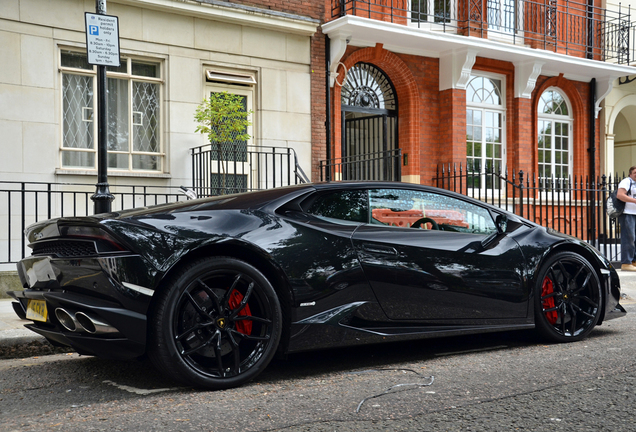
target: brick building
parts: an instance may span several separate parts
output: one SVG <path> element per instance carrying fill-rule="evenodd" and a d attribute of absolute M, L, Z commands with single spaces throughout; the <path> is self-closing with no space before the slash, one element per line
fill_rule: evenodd
<path fill-rule="evenodd" d="M 540 182 L 565 181 L 574 176 L 597 176 L 602 172 L 601 160 L 608 153 L 600 136 L 599 110 L 618 78 L 632 74 L 634 69 L 628 65 L 629 40 L 621 39 L 621 30 L 630 27 L 628 11 L 606 11 L 600 2 L 485 0 L 481 1 L 377 0 L 325 0 L 327 19 L 321 30 L 329 37 L 330 89 L 328 152 L 323 163 L 323 176 L 333 178 L 360 178 L 387 177 L 431 185 L 441 166 L 455 165 L 474 173 L 502 170 L 530 173 Z M 486 182 L 468 178 L 474 188 L 486 188 Z"/>

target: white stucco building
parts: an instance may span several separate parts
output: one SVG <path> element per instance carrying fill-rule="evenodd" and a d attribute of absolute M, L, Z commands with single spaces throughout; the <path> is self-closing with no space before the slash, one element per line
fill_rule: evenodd
<path fill-rule="evenodd" d="M 243 146 L 291 148 L 304 172 L 311 172 L 312 121 L 311 102 L 311 40 L 321 22 L 317 18 L 215 0 L 182 1 L 170 0 L 107 0 L 107 15 L 119 17 L 121 67 L 108 67 L 108 182 L 115 197 L 113 209 L 132 206 L 118 193 L 131 191 L 123 185 L 153 186 L 176 192 L 177 186 L 193 186 L 193 167 L 191 149 L 206 144 L 206 137 L 195 132 L 194 110 L 209 93 L 226 91 L 243 96 L 245 110 L 252 111 L 249 141 L 238 143 Z M 64 216 L 73 208 L 80 213 L 92 213 L 91 195 L 97 181 L 97 67 L 87 63 L 85 24 L 85 13 L 96 13 L 95 0 L 1 0 L 0 12 L 0 192 L 0 264 L 19 260 L 23 226 L 36 220 L 61 215 L 60 208 L 65 205 Z M 27 194 L 23 205 L 21 196 L 6 191 L 20 188 L 13 182 L 54 184 L 45 204 L 40 201 L 48 194 Z M 242 163 L 240 176 L 226 181 L 245 184 L 254 181 L 254 168 Z M 219 183 L 218 170 L 208 167 L 207 181 Z M 59 190 L 83 190 L 85 195 L 59 195 Z M 22 205 L 26 206 L 27 221 L 21 221 Z"/>
<path fill-rule="evenodd" d="M 294 148 L 304 166 L 309 170 L 311 138 L 310 85 L 310 37 L 315 33 L 318 23 L 310 18 L 237 5 L 229 8 L 227 2 L 185 2 L 169 0 L 108 0 L 107 14 L 119 17 L 121 67 L 108 69 L 109 129 L 109 183 L 153 182 L 164 185 L 189 185 L 191 180 L 189 148 L 205 144 L 205 138 L 195 132 L 194 110 L 209 92 L 226 91 L 244 95 L 247 109 L 253 111 L 252 141 L 248 144 Z M 3 0 L 0 9 L 0 58 L 4 59 L 0 72 L 0 132 L 3 156 L 0 160 L 0 180 L 59 182 L 95 182 L 96 106 L 96 68 L 86 62 L 85 12 L 95 13 L 95 1 L 61 0 Z"/>

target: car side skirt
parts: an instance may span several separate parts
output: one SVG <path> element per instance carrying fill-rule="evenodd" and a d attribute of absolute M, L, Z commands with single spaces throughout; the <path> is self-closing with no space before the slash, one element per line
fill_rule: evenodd
<path fill-rule="evenodd" d="M 518 330 L 535 329 L 534 323 L 496 325 L 455 326 L 416 326 L 382 327 L 361 328 L 348 325 L 310 324 L 297 324 L 292 324 L 290 343 L 287 352 L 291 353 L 319 349 L 380 343 L 444 337 Z"/>

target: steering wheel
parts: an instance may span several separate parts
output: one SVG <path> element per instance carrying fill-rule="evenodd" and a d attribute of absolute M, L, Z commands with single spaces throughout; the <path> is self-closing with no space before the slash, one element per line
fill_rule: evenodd
<path fill-rule="evenodd" d="M 414 222 L 411 226 L 411 228 L 419 228 L 421 229 L 423 224 L 427 223 L 431 223 L 432 227 L 431 229 L 435 230 L 439 230 L 439 227 L 436 221 L 431 218 L 427 217 L 423 217 Z"/>

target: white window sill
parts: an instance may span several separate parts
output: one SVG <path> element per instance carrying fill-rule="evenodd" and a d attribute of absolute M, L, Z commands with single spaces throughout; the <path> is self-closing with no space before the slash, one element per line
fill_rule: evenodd
<path fill-rule="evenodd" d="M 167 179 L 172 178 L 171 174 L 167 173 L 153 172 L 132 172 L 112 171 L 108 171 L 107 175 L 110 177 L 123 177 L 146 178 L 152 178 Z M 55 174 L 58 175 L 70 175 L 89 176 L 96 177 L 98 173 L 94 170 L 68 169 L 56 169 Z"/>

